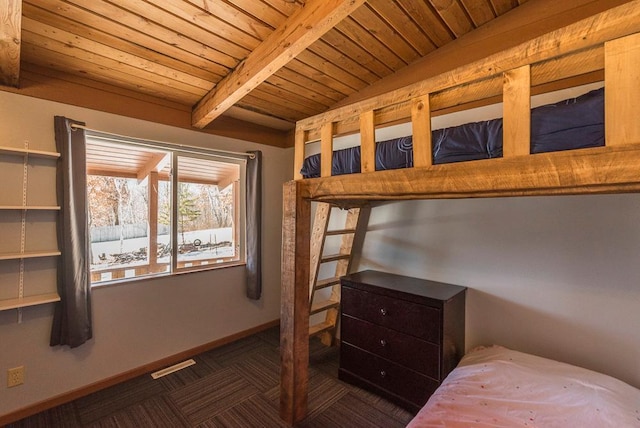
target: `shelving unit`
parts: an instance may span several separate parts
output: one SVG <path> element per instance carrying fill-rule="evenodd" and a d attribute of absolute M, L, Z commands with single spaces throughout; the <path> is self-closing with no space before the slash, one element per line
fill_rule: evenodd
<path fill-rule="evenodd" d="M 59 211 L 61 207 L 54 205 L 27 205 L 27 196 L 30 159 L 56 159 L 60 157 L 60 153 L 29 149 L 27 141 L 24 148 L 0 146 L 0 155 L 17 156 L 23 157 L 22 174 L 22 204 L 0 204 L 0 216 L 3 212 L 20 211 L 20 251 L 0 252 L 0 263 L 6 263 L 11 260 L 17 260 L 19 264 L 17 291 L 17 297 L 0 299 L 0 311 L 18 309 L 18 323 L 22 320 L 21 308 L 55 302 L 61 300 L 57 292 L 42 292 L 32 295 L 25 295 L 25 288 L 29 285 L 24 283 L 25 275 L 25 261 L 29 259 L 35 259 L 60 256 L 61 252 L 57 250 L 26 250 L 27 212 Z M 6 216 L 1 216 L 0 223 L 6 220 Z M 6 287 L 10 284 L 4 283 L 0 287 Z M 55 193 L 55 185 L 50 189 Z M 3 162 L 0 157 L 0 167 Z M 55 284 L 50 288 L 55 289 Z"/>
<path fill-rule="evenodd" d="M 34 210 L 43 210 L 47 211 L 52 210 L 60 210 L 60 206 L 0 206 L 0 210 L 27 210 L 25 211 Z"/>
<path fill-rule="evenodd" d="M 54 256 L 58 256 L 62 253 L 59 251 L 47 251 L 45 252 L 34 252 L 14 253 L 10 253 L 0 254 L 0 260 L 18 260 L 32 258 L 50 257 Z"/>
<path fill-rule="evenodd" d="M 60 300 L 60 296 L 56 293 L 49 293 L 45 294 L 42 294 L 20 298 L 0 300 L 0 311 L 5 310 L 16 309 L 43 304 L 56 302 Z"/>
<path fill-rule="evenodd" d="M 34 157 L 47 158 L 54 158 L 56 159 L 60 157 L 60 154 L 56 152 L 45 151 L 39 150 L 34 150 L 26 148 L 20 148 L 4 146 L 0 146 L 0 153 L 18 155 L 26 155 Z"/>

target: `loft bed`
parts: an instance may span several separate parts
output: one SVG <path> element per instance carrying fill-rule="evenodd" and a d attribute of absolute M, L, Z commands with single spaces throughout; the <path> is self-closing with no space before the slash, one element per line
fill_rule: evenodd
<path fill-rule="evenodd" d="M 298 122 L 295 133 L 294 181 L 286 183 L 283 190 L 283 228 L 281 322 L 281 383 L 280 406 L 281 417 L 292 425 L 306 415 L 308 377 L 309 276 L 310 269 L 311 201 L 328 202 L 348 207 L 361 205 L 369 201 L 422 199 L 616 193 L 640 191 L 640 123 L 636 118 L 640 101 L 640 1 L 632 1 L 468 65 L 367 100 L 339 108 Z M 596 81 L 604 82 L 604 146 L 531 154 L 531 96 Z M 499 102 L 503 102 L 502 157 L 434 165 L 431 117 L 453 111 Z M 376 171 L 375 129 L 408 121 L 412 124 L 412 167 L 380 171 Z M 333 142 L 335 137 L 360 132 L 360 173 L 332 176 Z M 303 179 L 301 173 L 307 144 L 320 141 L 320 178 Z"/>

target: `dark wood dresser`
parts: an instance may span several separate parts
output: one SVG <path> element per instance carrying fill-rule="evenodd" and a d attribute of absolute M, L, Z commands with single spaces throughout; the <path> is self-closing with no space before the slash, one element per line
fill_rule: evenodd
<path fill-rule="evenodd" d="M 413 412 L 417 412 L 463 356 L 465 340 L 465 287 L 369 270 L 348 275 L 341 278 L 341 340 L 339 378 L 378 394 Z"/>

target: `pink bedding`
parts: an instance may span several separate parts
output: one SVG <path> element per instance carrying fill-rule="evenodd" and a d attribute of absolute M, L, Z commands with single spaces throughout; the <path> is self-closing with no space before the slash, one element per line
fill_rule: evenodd
<path fill-rule="evenodd" d="M 640 390 L 614 378 L 582 368 L 496 346 L 474 350 L 466 355 L 411 422 L 407 428 L 428 427 L 568 427 L 640 427 Z"/>

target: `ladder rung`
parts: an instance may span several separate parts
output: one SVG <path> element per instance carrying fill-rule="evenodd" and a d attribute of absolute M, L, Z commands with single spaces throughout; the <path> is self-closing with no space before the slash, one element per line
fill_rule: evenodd
<path fill-rule="evenodd" d="M 326 231 L 326 235 L 328 236 L 333 235 L 337 235 L 352 234 L 356 232 L 356 230 L 354 229 L 338 229 L 336 230 L 330 230 Z"/>
<path fill-rule="evenodd" d="M 326 263 L 328 262 L 348 259 L 352 256 L 349 254 L 333 254 L 335 255 L 331 255 L 323 256 L 321 260 L 322 263 Z"/>
<path fill-rule="evenodd" d="M 326 331 L 330 330 L 335 327 L 335 325 L 329 322 L 324 321 L 318 324 L 313 325 L 309 327 L 309 337 L 319 334 Z"/>
<path fill-rule="evenodd" d="M 329 309 L 336 308 L 339 306 L 339 301 L 331 300 L 325 300 L 327 301 L 314 302 L 311 307 L 310 310 L 310 314 L 313 314 L 324 311 Z"/>
<path fill-rule="evenodd" d="M 317 281 L 315 287 L 316 290 L 325 288 L 340 284 L 340 278 L 338 277 L 332 277 L 327 279 L 319 280 Z"/>

